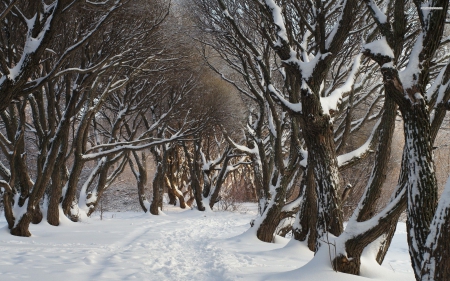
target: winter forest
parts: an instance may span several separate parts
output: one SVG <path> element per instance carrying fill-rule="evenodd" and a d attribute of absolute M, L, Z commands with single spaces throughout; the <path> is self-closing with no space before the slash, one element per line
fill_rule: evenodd
<path fill-rule="evenodd" d="M 62 280 L 271 280 L 335 280 L 450 281 L 450 119 L 446 114 L 450 109 L 450 12 L 448 0 L 25 0 L 0 0 L 0 250 L 0 280 Z"/>

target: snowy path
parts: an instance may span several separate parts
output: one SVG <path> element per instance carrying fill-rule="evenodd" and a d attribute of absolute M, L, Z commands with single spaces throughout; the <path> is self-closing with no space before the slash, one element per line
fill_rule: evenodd
<path fill-rule="evenodd" d="M 247 230 L 250 219 L 254 217 L 254 213 L 240 214 L 224 212 L 204 213 L 189 210 L 185 212 L 169 212 L 169 216 L 156 216 L 134 213 L 108 213 L 101 222 L 97 217 L 86 223 L 63 222 L 61 227 L 53 227 L 45 223 L 31 227 L 33 237 L 29 238 L 16 237 L 9 235 L 3 218 L 0 222 L 0 280 L 99 280 L 240 280 L 284 280 L 288 279 L 303 280 L 313 280 L 299 278 L 295 270 L 307 263 L 312 257 L 311 253 L 304 250 L 299 243 L 283 247 L 288 240 L 281 239 L 279 244 L 263 243 L 248 235 L 236 236 Z M 394 266 L 399 272 L 410 270 L 408 257 L 402 247 L 395 247 L 390 266 Z M 392 280 L 413 280 L 412 275 L 399 273 Z M 364 278 L 352 276 L 349 280 L 364 280 Z M 322 271 L 327 277 L 330 272 Z M 329 280 L 342 280 L 334 278 Z"/>

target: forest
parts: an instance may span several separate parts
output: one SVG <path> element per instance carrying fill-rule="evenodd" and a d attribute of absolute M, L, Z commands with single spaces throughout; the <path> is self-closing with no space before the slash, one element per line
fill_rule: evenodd
<path fill-rule="evenodd" d="M 81 0 L 0 0 L 0 189 L 2 214 L 9 237 L 34 237 L 30 226 L 46 223 L 56 228 L 65 228 L 65 219 L 82 224 L 99 212 L 103 214 L 103 202 L 121 202 L 127 195 L 115 193 L 116 186 L 125 182 L 141 212 L 154 216 L 163 216 L 166 206 L 206 213 L 221 210 L 237 210 L 240 203 L 253 202 L 257 207 L 257 213 L 246 227 L 248 233 L 263 242 L 272 243 L 280 236 L 302 242 L 313 255 L 327 248 L 327 267 L 337 272 L 360 276 L 364 261 L 364 252 L 372 251 L 374 263 L 382 264 L 390 248 L 399 221 L 406 222 L 408 253 L 414 278 L 418 281 L 450 281 L 450 152 L 449 117 L 445 115 L 450 109 L 450 12 L 448 0 Z"/>

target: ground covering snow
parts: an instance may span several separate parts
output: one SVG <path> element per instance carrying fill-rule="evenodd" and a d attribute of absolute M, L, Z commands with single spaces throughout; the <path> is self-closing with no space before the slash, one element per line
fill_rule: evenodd
<path fill-rule="evenodd" d="M 257 240 L 248 230 L 250 220 L 255 217 L 256 204 L 245 204 L 246 212 L 201 212 L 194 210 L 181 211 L 174 207 L 167 207 L 163 212 L 167 215 L 157 216 L 135 212 L 105 212 L 101 221 L 98 214 L 86 222 L 78 223 L 63 221 L 60 227 L 53 227 L 44 222 L 38 225 L 31 225 L 32 238 L 10 236 L 4 218 L 0 219 L 0 280 L 159 280 L 321 280 L 338 281 L 377 280 L 414 281 L 409 259 L 406 241 L 406 228 L 404 223 L 400 223 L 391 248 L 382 267 L 369 261 L 362 268 L 363 277 L 353 276 L 333 272 L 328 265 L 329 261 L 328 250 L 320 252 L 314 257 L 303 244 L 280 237 L 276 239 L 276 243 L 264 243 Z"/>

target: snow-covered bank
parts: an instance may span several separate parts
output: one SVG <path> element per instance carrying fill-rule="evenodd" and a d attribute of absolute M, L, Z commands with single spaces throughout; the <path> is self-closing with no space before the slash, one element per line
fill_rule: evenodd
<path fill-rule="evenodd" d="M 183 211 L 168 207 L 164 211 L 168 216 L 156 216 L 131 212 L 105 213 L 102 222 L 98 216 L 85 223 L 64 222 L 61 227 L 54 227 L 44 223 L 31 226 L 32 238 L 13 237 L 9 233 L 3 217 L 0 222 L 0 247 L 2 251 L 0 258 L 0 280 L 72 280 L 236 280 L 381 280 L 410 281 L 414 280 L 407 250 L 405 224 L 400 223 L 391 248 L 382 267 L 372 264 L 364 268 L 363 273 L 372 279 L 335 273 L 321 261 L 328 259 L 327 252 L 309 262 L 313 256 L 302 244 L 279 237 L 275 244 L 263 243 L 244 232 L 249 228 L 249 221 L 256 215 L 252 210 L 244 214 L 225 212 L 211 212 L 203 213 L 191 210 Z"/>

